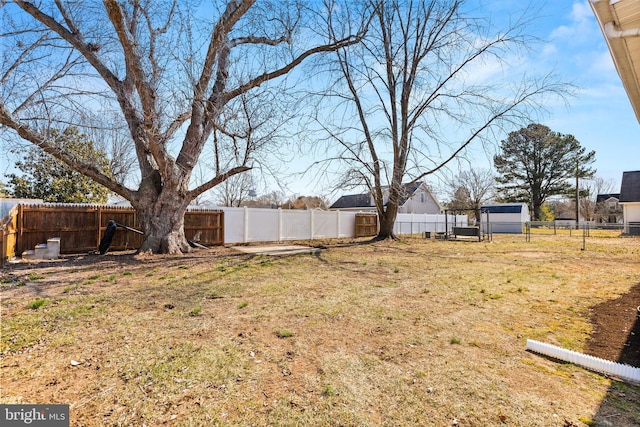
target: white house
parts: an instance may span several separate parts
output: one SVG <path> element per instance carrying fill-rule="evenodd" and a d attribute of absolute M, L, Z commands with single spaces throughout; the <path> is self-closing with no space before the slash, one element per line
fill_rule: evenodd
<path fill-rule="evenodd" d="M 624 232 L 633 235 L 640 235 L 640 171 L 631 171 L 627 172 L 623 172 L 619 203 L 623 206 Z"/>
<path fill-rule="evenodd" d="M 481 206 L 482 216 L 482 222 L 486 224 L 487 216 L 483 212 L 488 212 L 488 218 L 491 232 L 500 233 L 513 233 L 515 234 L 522 233 L 524 224 L 530 221 L 530 215 L 528 207 L 526 203 L 495 203 Z"/>
<path fill-rule="evenodd" d="M 399 208 L 398 213 L 431 214 L 437 214 L 441 212 L 442 208 L 429 189 L 424 182 L 419 181 L 414 183 L 407 184 L 403 184 L 403 190 L 399 202 Z M 373 196 L 369 193 L 364 194 L 346 195 L 342 196 L 328 208 L 334 210 L 356 211 L 363 212 L 376 212 Z M 383 197 L 386 205 L 388 191 L 385 187 Z"/>
<path fill-rule="evenodd" d="M 622 207 L 619 202 L 620 200 L 620 193 L 607 193 L 605 194 L 597 194 L 594 216 L 594 220 L 600 223 L 610 223 L 615 224 L 623 222 L 623 212 Z"/>

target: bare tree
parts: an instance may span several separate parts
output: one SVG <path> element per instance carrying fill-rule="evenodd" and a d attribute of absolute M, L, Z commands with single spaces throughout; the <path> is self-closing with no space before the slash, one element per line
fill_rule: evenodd
<path fill-rule="evenodd" d="M 219 206 L 235 207 L 242 206 L 243 203 L 250 199 L 251 195 L 255 193 L 254 184 L 251 175 L 248 173 L 233 176 L 215 188 L 216 201 Z"/>
<path fill-rule="evenodd" d="M 132 178 L 136 170 L 136 163 L 135 148 L 128 131 L 126 124 L 121 122 L 115 114 L 103 114 L 99 117 L 88 117 L 83 122 L 85 128 L 89 137 L 95 144 L 97 148 L 108 155 L 109 169 L 115 181 L 125 186 L 129 179 Z"/>
<path fill-rule="evenodd" d="M 615 183 L 612 179 L 608 179 L 601 176 L 595 176 L 592 180 L 583 181 L 583 187 L 580 192 L 589 194 L 585 197 L 582 197 L 580 201 L 580 211 L 582 217 L 589 221 L 594 221 L 598 215 L 605 218 L 607 213 L 612 213 L 607 206 L 598 206 L 597 201 L 598 195 L 615 193 Z"/>
<path fill-rule="evenodd" d="M 273 190 L 269 192 L 261 195 L 252 200 L 245 203 L 246 206 L 276 209 L 282 207 L 285 201 L 285 196 L 283 192 L 279 190 Z"/>
<path fill-rule="evenodd" d="M 491 170 L 487 169 L 469 169 L 471 170 L 462 171 L 449 182 L 450 187 L 452 190 L 454 198 L 463 188 L 464 194 L 468 195 L 468 204 L 465 208 L 470 209 L 474 209 L 476 221 L 480 221 L 480 211 L 482 204 L 492 199 L 494 195 L 495 185 L 495 178 Z"/>
<path fill-rule="evenodd" d="M 495 134 L 518 123 L 537 110 L 546 96 L 562 92 L 566 86 L 557 83 L 549 76 L 531 79 L 524 75 L 514 86 L 503 76 L 487 80 L 474 76 L 476 72 L 489 62 L 509 67 L 503 60 L 508 54 L 527 45 L 530 39 L 523 31 L 527 22 L 516 20 L 510 28 L 494 31 L 489 22 L 465 14 L 464 0 L 394 0 L 384 1 L 364 0 L 359 2 L 331 3 L 328 7 L 327 28 L 333 39 L 338 40 L 351 30 L 350 23 L 356 16 L 374 15 L 362 43 L 338 49 L 330 66 L 336 77 L 328 93 L 321 93 L 323 102 L 329 106 L 317 120 L 329 143 L 338 148 L 323 166 L 330 169 L 335 161 L 345 166 L 340 186 L 366 186 L 373 196 L 380 221 L 378 238 L 393 238 L 393 229 L 403 185 L 420 180 L 438 171 L 463 154 L 468 146 L 475 141 L 486 143 L 495 141 Z"/>
<path fill-rule="evenodd" d="M 231 177 L 251 169 L 257 148 L 250 138 L 237 138 L 236 130 L 226 128 L 224 119 L 230 105 L 239 102 L 241 96 L 280 80 L 307 58 L 359 42 L 353 34 L 325 43 L 299 45 L 304 23 L 313 26 L 313 17 L 305 14 L 301 4 L 266 0 L 230 0 L 205 8 L 185 0 L 105 0 L 101 2 L 61 0 L 38 3 L 16 0 L 2 6 L 3 32 L 3 62 L 0 69 L 0 123 L 14 133 L 2 135 L 7 140 L 17 135 L 130 201 L 137 211 L 145 237 L 140 251 L 175 253 L 190 251 L 184 235 L 184 213 L 193 199 Z M 87 113 L 102 114 L 105 107 L 117 112 L 120 122 L 125 125 L 134 148 L 139 178 L 136 189 L 100 172 L 92 163 L 74 157 L 52 141 L 46 131 L 52 125 L 73 124 L 81 128 Z M 205 149 L 213 153 L 215 173 L 205 182 L 191 188 L 192 174 Z"/>

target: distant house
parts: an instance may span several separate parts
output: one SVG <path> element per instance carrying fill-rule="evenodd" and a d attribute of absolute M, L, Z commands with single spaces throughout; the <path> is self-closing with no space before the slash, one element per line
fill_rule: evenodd
<path fill-rule="evenodd" d="M 640 171 L 630 171 L 628 172 L 623 172 L 619 202 L 623 207 L 624 227 L 625 233 L 636 235 L 640 235 Z"/>
<path fill-rule="evenodd" d="M 596 203 L 594 215 L 595 222 L 603 223 L 622 223 L 623 219 L 623 210 L 620 204 L 620 193 L 610 193 L 606 194 L 598 194 L 596 198 Z"/>
<path fill-rule="evenodd" d="M 403 185 L 403 190 L 399 202 L 399 208 L 398 213 L 437 214 L 441 212 L 442 208 L 424 182 L 417 182 Z M 376 212 L 373 196 L 369 193 L 364 194 L 344 195 L 331 205 L 328 209 L 335 210 L 371 212 Z M 383 197 L 386 205 L 388 191 L 385 187 Z"/>

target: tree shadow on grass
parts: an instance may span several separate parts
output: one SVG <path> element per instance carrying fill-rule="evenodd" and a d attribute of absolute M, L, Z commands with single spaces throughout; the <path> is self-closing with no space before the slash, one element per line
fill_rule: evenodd
<path fill-rule="evenodd" d="M 640 305 L 640 282 L 627 293 L 617 299 L 606 301 L 594 307 L 591 320 L 594 328 L 592 335 L 586 344 L 585 352 L 591 355 L 640 368 L 640 313 L 637 309 Z M 640 384 L 631 384 L 613 380 L 608 391 L 592 421 L 592 426 L 613 426 L 617 427 L 640 426 Z"/>

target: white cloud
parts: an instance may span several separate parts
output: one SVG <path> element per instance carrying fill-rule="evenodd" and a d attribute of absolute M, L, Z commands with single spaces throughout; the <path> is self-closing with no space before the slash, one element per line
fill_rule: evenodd
<path fill-rule="evenodd" d="M 587 1 L 574 2 L 569 17 L 571 22 L 560 26 L 551 31 L 550 37 L 552 41 L 560 43 L 566 43 L 570 45 L 575 45 L 588 43 L 592 36 L 594 31 L 599 31 L 594 15 Z"/>
<path fill-rule="evenodd" d="M 558 50 L 556 46 L 553 44 L 545 44 L 541 52 L 543 57 L 546 57 L 555 56 L 558 54 Z"/>
<path fill-rule="evenodd" d="M 598 52 L 598 54 L 594 56 L 593 61 L 590 68 L 590 72 L 598 74 L 605 74 L 616 73 L 615 67 L 611 56 L 609 50 Z"/>

